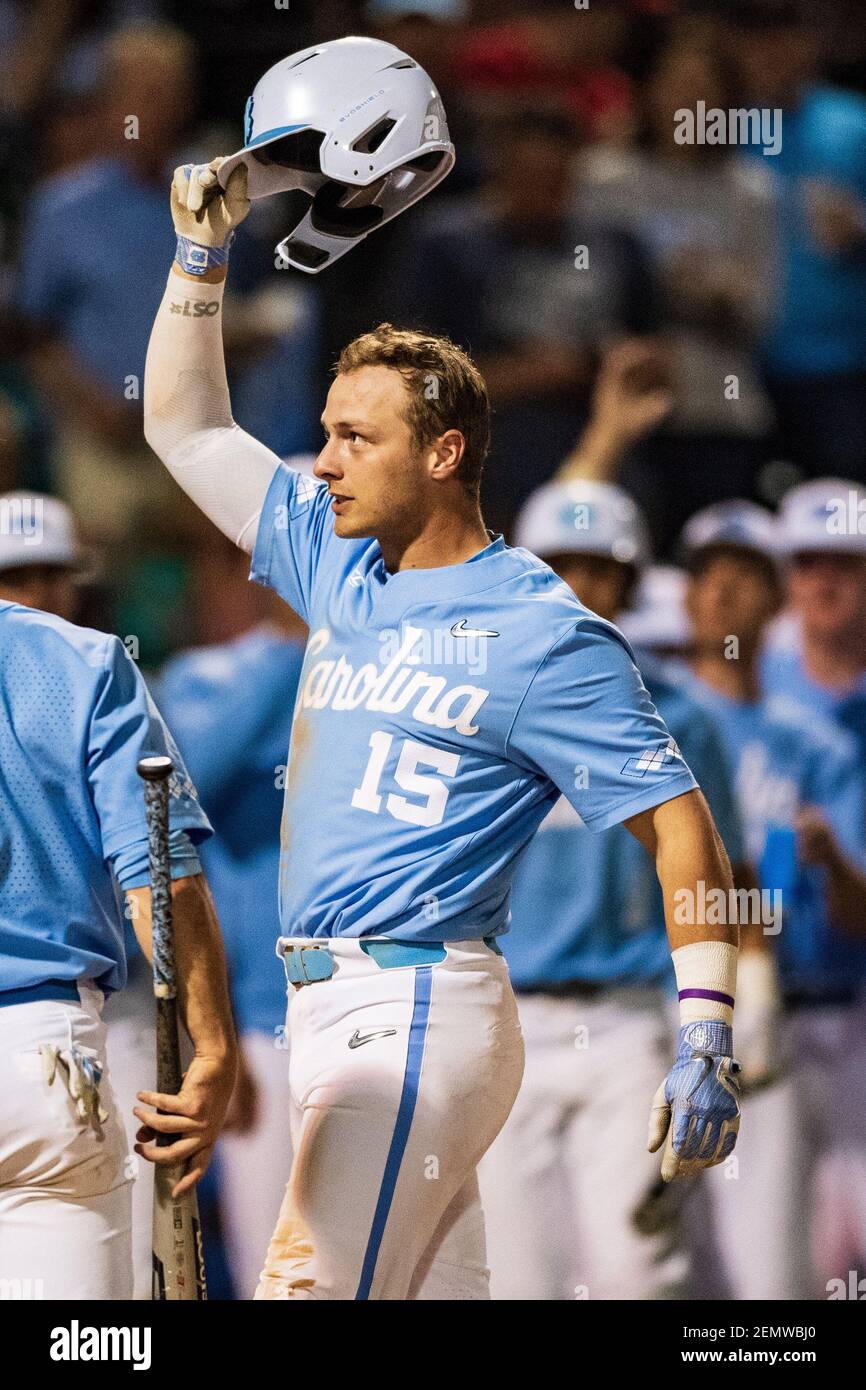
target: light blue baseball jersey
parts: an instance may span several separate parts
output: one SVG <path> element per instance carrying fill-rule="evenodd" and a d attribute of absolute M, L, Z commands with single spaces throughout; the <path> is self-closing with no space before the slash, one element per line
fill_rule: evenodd
<path fill-rule="evenodd" d="M 142 784 L 136 769 L 140 757 L 168 754 L 176 764 L 170 784 L 170 820 L 175 846 L 172 869 L 174 877 L 201 871 L 193 845 L 213 833 L 176 747 L 136 667 L 119 639 L 19 605 L 0 603 L 0 991 L 91 977 L 107 994 L 125 984 L 124 919 L 117 889 L 146 882 L 147 829 Z"/>
<path fill-rule="evenodd" d="M 388 574 L 375 540 L 344 541 L 335 535 L 327 488 L 280 466 L 263 505 L 251 577 L 275 589 L 309 623 L 310 635 L 297 698 L 281 836 L 280 911 L 286 935 L 382 935 L 429 941 L 475 939 L 506 930 L 514 862 L 559 794 L 566 795 L 592 830 L 602 830 L 697 785 L 640 679 L 627 643 L 614 627 L 587 611 L 547 566 L 524 550 L 508 548 L 499 537 L 465 564 Z"/>
<path fill-rule="evenodd" d="M 806 672 L 801 651 L 797 645 L 766 648 L 761 656 L 760 677 L 763 690 L 770 696 L 780 695 L 819 713 L 844 727 L 856 740 L 862 776 L 866 785 L 866 673 L 861 674 L 847 689 L 841 691 L 830 689 L 818 683 Z"/>
<path fill-rule="evenodd" d="M 782 928 L 776 941 L 783 982 L 788 990 L 818 995 L 848 991 L 866 979 L 866 944 L 853 941 L 828 919 L 824 869 L 797 862 L 795 824 L 800 809 L 810 805 L 823 811 L 845 853 L 862 862 L 866 808 L 863 782 L 854 739 L 815 711 L 779 695 L 753 703 L 731 700 L 693 677 L 694 692 L 714 714 L 725 743 L 744 830 L 747 855 L 757 869 L 762 889 L 781 894 Z"/>
<path fill-rule="evenodd" d="M 285 1021 L 286 977 L 275 952 L 278 924 L 279 831 L 294 700 L 303 659 L 303 645 L 264 625 L 230 642 L 184 653 L 167 664 L 158 688 L 159 700 L 197 786 L 202 803 L 217 833 L 201 852 L 226 943 L 233 1006 L 239 1030 L 272 1032 Z"/>
<path fill-rule="evenodd" d="M 854 695 L 866 693 L 866 674 L 847 691 L 838 692 L 821 685 L 806 673 L 799 644 L 787 644 L 766 647 L 761 654 L 759 671 L 762 689 L 770 696 L 780 695 L 806 707 L 816 709 L 827 718 L 833 718 L 839 706 Z"/>
<path fill-rule="evenodd" d="M 578 981 L 623 985 L 657 983 L 673 987 L 674 979 L 661 892 L 652 859 L 629 831 L 617 825 L 597 836 L 591 835 L 570 803 L 562 796 L 553 806 L 520 861 L 513 888 L 511 929 L 502 944 L 515 988 L 532 989 Z M 651 696 L 709 801 L 717 828 L 733 864 L 743 859 L 742 840 L 725 753 L 712 717 L 660 663 L 641 656 L 640 670 Z"/>

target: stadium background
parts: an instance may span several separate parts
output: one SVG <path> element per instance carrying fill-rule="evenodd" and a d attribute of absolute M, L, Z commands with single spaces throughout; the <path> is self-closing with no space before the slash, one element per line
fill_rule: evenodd
<path fill-rule="evenodd" d="M 782 70 L 757 73 L 738 22 L 752 1 L 594 0 L 582 11 L 565 0 L 415 0 L 292 0 L 284 7 L 267 0 L 0 0 L 0 491 L 52 492 L 70 503 L 92 560 L 79 620 L 131 638 L 144 671 L 155 674 L 179 649 L 235 638 L 259 619 L 261 598 L 246 581 L 246 563 L 179 492 L 142 440 L 140 395 L 148 332 L 162 294 L 174 243 L 167 193 L 171 168 L 238 148 L 244 103 L 257 78 L 276 59 L 307 44 L 351 33 L 378 34 L 414 54 L 442 92 L 459 158 L 454 173 L 427 202 L 375 235 L 321 278 L 303 277 L 275 266 L 273 244 L 293 226 L 291 194 L 256 205 L 234 246 L 226 315 L 227 354 L 235 418 L 283 456 L 319 448 L 318 412 L 333 361 L 348 338 L 383 319 L 448 333 L 474 353 L 490 384 L 495 423 L 482 500 L 488 525 L 510 537 L 520 504 L 553 474 L 582 435 L 600 365 L 615 342 L 639 336 L 646 347 L 636 391 L 666 385 L 674 403 L 664 422 L 627 453 L 618 479 L 644 506 L 659 560 L 676 560 L 676 539 L 689 514 L 717 499 L 747 496 L 773 507 L 797 481 L 830 475 L 866 484 L 866 256 L 855 293 L 827 310 L 818 342 L 800 311 L 814 267 L 790 254 L 784 227 L 795 185 L 773 186 L 772 156 L 728 145 L 692 147 L 668 183 L 675 109 L 779 105 L 795 76 Z M 853 94 L 866 92 L 866 13 L 856 0 L 824 0 L 802 9 L 814 41 L 813 76 Z M 211 1296 L 231 1296 L 230 1275 L 220 1267 L 214 1180 L 209 1185 Z M 95 175 L 108 159 L 115 166 L 111 208 Z M 737 397 L 724 397 L 717 382 L 730 372 L 738 381 Z M 859 187 L 866 194 L 866 133 L 859 154 Z M 577 269 L 576 248 L 589 247 L 589 268 Z"/>

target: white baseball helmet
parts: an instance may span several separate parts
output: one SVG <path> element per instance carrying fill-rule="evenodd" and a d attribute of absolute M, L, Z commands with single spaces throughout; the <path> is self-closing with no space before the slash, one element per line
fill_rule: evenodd
<path fill-rule="evenodd" d="M 297 188 L 312 196 L 312 204 L 302 221 L 276 248 L 293 267 L 311 274 L 322 270 L 375 230 L 430 192 L 452 169 L 455 157 L 440 96 L 426 72 L 408 55 L 387 42 L 361 37 L 347 37 L 302 50 L 276 63 L 257 83 L 245 111 L 245 147 L 222 163 L 218 174 L 223 188 L 239 163 L 247 164 L 250 199 Z"/>

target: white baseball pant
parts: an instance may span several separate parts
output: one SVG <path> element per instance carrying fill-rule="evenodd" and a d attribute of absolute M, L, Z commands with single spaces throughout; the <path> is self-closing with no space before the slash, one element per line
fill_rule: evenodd
<path fill-rule="evenodd" d="M 294 1165 L 256 1294 L 256 1299 L 389 1300 L 424 1299 L 479 1300 L 489 1297 L 483 1226 L 476 1176 L 478 1162 L 504 1123 L 518 1090 L 523 1068 L 523 1044 L 505 959 L 480 940 L 449 944 L 437 963 L 382 969 L 355 940 L 330 940 L 336 967 L 333 978 L 294 989 L 289 1002 L 288 1022 Z"/>
<path fill-rule="evenodd" d="M 132 1298 L 131 1189 L 127 1142 L 106 1069 L 97 1090 L 105 1119 L 81 1117 L 66 1080 L 77 1061 L 106 1059 L 106 1034 L 100 1015 L 102 992 L 83 982 L 79 987 L 80 1001 L 41 1001 L 0 1007 L 0 1232 L 0 1291 L 3 1297 L 63 1300 L 128 1299 Z M 52 1052 L 56 1060 L 50 1082 Z"/>
<path fill-rule="evenodd" d="M 527 1050 L 524 1083 L 507 1123 L 478 1168 L 486 1224 L 492 1298 L 513 1301 L 583 1299 L 635 1300 L 684 1296 L 690 1264 L 679 1224 L 679 1205 L 691 1188 L 677 1184 L 663 1192 L 663 1228 L 645 1235 L 635 1227 L 634 1214 L 659 1179 L 660 1159 L 646 1151 L 648 1116 L 654 1092 L 672 1063 L 673 1045 L 663 995 L 650 987 L 638 989 L 612 988 L 596 996 L 579 997 L 537 993 L 520 993 L 517 1002 Z"/>
<path fill-rule="evenodd" d="M 735 1152 L 728 1161 L 707 1174 L 718 1243 L 734 1298 L 742 1300 L 794 1300 L 826 1296 L 827 1280 L 842 1278 L 866 1261 L 866 1003 L 855 1006 L 796 1008 L 783 1020 L 783 1052 L 788 1068 L 784 1081 L 743 1101 L 743 1123 Z"/>
<path fill-rule="evenodd" d="M 151 970 L 143 956 L 132 960 L 127 987 L 107 999 L 103 1015 L 107 1030 L 107 1046 L 113 1091 L 126 1132 L 132 1137 L 140 1124 L 132 1109 L 139 1104 L 138 1091 L 154 1089 L 156 1076 L 155 1005 Z M 132 1193 L 133 1299 L 140 1301 L 150 1301 L 152 1297 L 153 1273 L 153 1207 L 154 1165 L 131 1152 L 129 1163 L 133 1180 Z"/>
<path fill-rule="evenodd" d="M 241 1034 L 241 1045 L 258 1093 L 258 1108 L 253 1128 L 246 1134 L 224 1133 L 218 1142 L 217 1153 L 221 1218 L 229 1265 L 238 1299 L 253 1299 L 265 1251 L 275 1227 L 286 1186 L 286 1175 L 291 1163 L 289 1062 L 286 1037 L 251 1030 Z"/>

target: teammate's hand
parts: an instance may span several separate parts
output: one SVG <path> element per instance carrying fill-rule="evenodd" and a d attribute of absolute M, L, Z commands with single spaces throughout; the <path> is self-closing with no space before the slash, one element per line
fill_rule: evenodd
<path fill-rule="evenodd" d="M 731 1027 L 717 1021 L 696 1021 L 681 1027 L 676 1062 L 654 1096 L 650 1117 L 648 1150 L 655 1153 L 666 1140 L 661 1169 L 662 1180 L 669 1181 L 679 1175 L 687 1175 L 722 1162 L 733 1151 L 740 1122 L 739 1097 L 739 1063 L 732 1059 Z"/>
<path fill-rule="evenodd" d="M 620 341 L 606 352 L 601 362 L 593 391 L 593 422 L 606 428 L 625 444 L 632 444 L 660 424 L 673 407 L 674 397 L 668 353 L 660 341 L 643 338 L 633 338 Z"/>
<path fill-rule="evenodd" d="M 247 170 L 245 164 L 238 165 L 229 179 L 227 188 L 223 191 L 218 179 L 218 170 L 225 157 L 218 157 L 206 165 L 185 165 L 175 168 L 171 191 L 171 209 L 176 232 L 200 245 L 211 247 L 223 247 L 231 232 L 246 218 L 250 208 L 250 201 L 247 195 Z"/>
<path fill-rule="evenodd" d="M 135 1152 L 152 1163 L 167 1165 L 186 1163 L 186 1172 L 171 1193 L 176 1197 L 191 1189 L 203 1176 L 209 1164 L 233 1090 L 235 1075 L 235 1067 L 209 1057 L 195 1057 L 185 1075 L 180 1092 L 174 1095 L 145 1091 L 137 1093 L 142 1105 L 132 1111 L 143 1124 L 136 1134 Z M 158 1146 L 155 1139 L 158 1133 L 179 1136 L 171 1145 Z"/>

